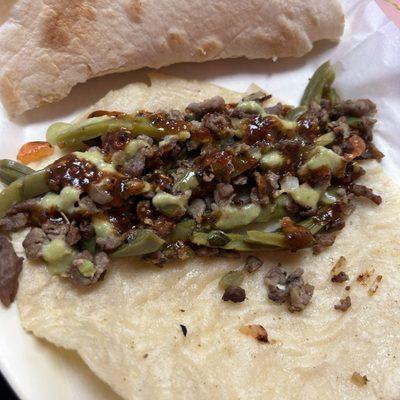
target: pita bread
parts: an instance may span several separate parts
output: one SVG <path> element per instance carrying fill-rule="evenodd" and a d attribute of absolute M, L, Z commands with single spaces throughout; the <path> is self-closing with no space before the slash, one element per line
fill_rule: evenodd
<path fill-rule="evenodd" d="M 339 0 L 285 0 L 253 1 L 225 0 L 216 2 L 211 0 L 175 0 L 172 7 L 171 0 L 120 0 L 116 1 L 96 0 L 17 0 L 3 3 L 0 23 L 6 18 L 5 22 L 0 27 L 0 97 L 8 111 L 13 114 L 18 114 L 46 103 L 51 103 L 66 97 L 73 86 L 90 78 L 115 72 L 135 70 L 146 66 L 156 68 L 180 62 L 199 62 L 223 58 L 246 57 L 252 59 L 294 56 L 299 57 L 311 50 L 313 42 L 322 39 L 337 40 L 343 32 L 344 18 Z"/>
<path fill-rule="evenodd" d="M 398 257 L 400 250 L 398 215 L 400 211 L 400 189 L 386 176 L 375 161 L 364 165 L 369 171 L 362 181 L 384 197 L 380 207 L 361 201 L 334 245 L 319 256 L 313 256 L 308 250 L 294 253 L 264 254 L 264 267 L 245 279 L 244 285 L 248 298 L 241 304 L 229 304 L 222 301 L 218 281 L 225 272 L 243 267 L 244 260 L 197 258 L 181 264 L 167 265 L 161 269 L 134 259 L 113 265 L 104 281 L 90 291 L 82 292 L 57 277 L 50 276 L 43 266 L 27 263 L 21 276 L 17 300 L 23 327 L 35 335 L 64 348 L 75 350 L 95 373 L 125 399 L 286 399 L 331 399 L 336 400 L 377 399 L 394 400 L 400 398 L 400 313 L 398 303 L 400 288 L 400 264 Z M 236 101 L 240 95 L 209 84 L 153 75 L 151 87 L 135 84 L 111 93 L 95 107 L 132 111 L 136 108 L 158 109 L 182 107 L 191 101 L 221 94 L 228 101 Z M 311 304 L 301 313 L 292 314 L 284 307 L 269 302 L 263 280 L 267 269 L 278 262 L 289 270 L 299 266 L 305 268 L 305 280 L 316 287 Z M 345 270 L 350 277 L 350 291 L 330 281 L 332 267 L 341 255 L 348 260 Z M 239 332 L 240 326 L 261 323 L 267 330 L 272 343 L 261 343 Z M 345 314 L 332 307 L 347 295 L 351 296 L 352 306 Z M 350 381 L 354 371 L 367 376 L 370 381 L 363 388 Z M 370 296 L 368 290 L 378 274 L 384 278 L 375 294 Z M 356 278 L 367 271 L 373 275 L 361 283 Z M 22 252 L 21 236 L 15 240 L 18 252 Z M 182 334 L 180 324 L 187 326 L 187 337 Z"/>

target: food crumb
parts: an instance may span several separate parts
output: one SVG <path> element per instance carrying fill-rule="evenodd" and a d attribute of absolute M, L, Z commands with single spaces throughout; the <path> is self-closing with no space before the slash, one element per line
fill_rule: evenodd
<path fill-rule="evenodd" d="M 184 336 L 186 337 L 187 335 L 187 327 L 184 325 L 180 324 L 181 329 Z"/>
<path fill-rule="evenodd" d="M 240 327 L 239 331 L 244 334 L 250 336 L 254 338 L 260 342 L 267 343 L 269 343 L 268 334 L 266 330 L 262 325 L 256 324 L 250 324 L 252 325 L 248 325 Z"/>
<path fill-rule="evenodd" d="M 360 387 L 365 386 L 369 381 L 366 375 L 362 376 L 360 373 L 356 372 L 355 371 L 352 375 L 351 380 L 354 384 Z"/>
<path fill-rule="evenodd" d="M 348 295 L 346 298 L 342 299 L 340 299 L 340 303 L 335 305 L 334 306 L 335 309 L 340 311 L 345 312 L 351 307 L 351 299 Z"/>
<path fill-rule="evenodd" d="M 375 279 L 368 291 L 369 296 L 373 296 L 377 291 L 379 287 L 380 282 L 382 281 L 383 277 L 382 275 L 378 275 Z"/>
<path fill-rule="evenodd" d="M 144 354 L 143 358 L 146 359 L 148 357 L 148 353 Z"/>
<path fill-rule="evenodd" d="M 243 288 L 233 285 L 229 285 L 225 290 L 222 299 L 224 301 L 230 301 L 235 303 L 242 302 L 245 300 L 246 296 L 245 290 Z"/>
<path fill-rule="evenodd" d="M 180 312 L 185 312 L 185 310 L 184 309 L 180 309 Z"/>
<path fill-rule="evenodd" d="M 340 273 L 343 269 L 345 266 L 347 262 L 346 258 L 344 256 L 340 256 L 340 257 L 333 267 L 331 271 L 332 275 L 336 275 Z"/>
<path fill-rule="evenodd" d="M 352 286 L 347 285 L 345 288 L 346 291 L 350 291 L 351 287 Z"/>
<path fill-rule="evenodd" d="M 370 269 L 372 270 L 368 270 L 358 275 L 357 280 L 358 282 L 364 286 L 366 286 L 368 283 L 371 277 L 374 272 L 374 269 Z"/>

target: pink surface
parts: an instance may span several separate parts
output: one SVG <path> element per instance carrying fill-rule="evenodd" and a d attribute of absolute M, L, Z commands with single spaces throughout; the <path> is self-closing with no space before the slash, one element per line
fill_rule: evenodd
<path fill-rule="evenodd" d="M 400 28 L 400 0 L 375 0 L 376 2 L 379 6 L 392 21 Z"/>

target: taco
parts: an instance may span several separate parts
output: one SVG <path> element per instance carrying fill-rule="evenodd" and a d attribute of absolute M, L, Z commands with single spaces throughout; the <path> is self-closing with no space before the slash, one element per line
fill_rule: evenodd
<path fill-rule="evenodd" d="M 19 273 L 22 257 L 28 257 L 20 275 L 17 302 L 23 328 L 55 345 L 76 351 L 95 373 L 125 399 L 295 398 L 398 398 L 399 390 L 400 323 L 396 294 L 399 289 L 397 213 L 400 209 L 400 189 L 384 174 L 377 161 L 383 156 L 372 142 L 375 106 L 370 100 L 340 100 L 331 86 L 334 75 L 329 63 L 322 65 L 311 80 L 299 107 L 284 105 L 260 90 L 241 95 L 210 84 L 151 74 L 151 85 L 135 84 L 109 94 L 73 124 L 57 124 L 48 130 L 48 140 L 68 154 L 57 153 L 43 163 L 45 173 L 28 171 L 17 164 L 0 169 L 4 176 L 19 177 L 0 196 L 4 216 L 0 221 L 3 230 L 30 227 L 26 231 L 13 233 L 15 276 Z M 1 260 L 9 249 L 7 239 L 2 237 Z M 11 302 L 16 287 L 6 299 Z"/>

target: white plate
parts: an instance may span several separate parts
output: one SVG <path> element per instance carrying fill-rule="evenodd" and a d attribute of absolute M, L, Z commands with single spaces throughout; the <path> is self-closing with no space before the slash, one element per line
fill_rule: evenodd
<path fill-rule="evenodd" d="M 399 182 L 400 157 L 394 157 L 400 154 L 399 128 L 400 92 L 400 33 L 387 19 L 373 1 L 359 0 L 345 0 L 347 22 L 346 33 L 341 43 L 337 46 L 327 43 L 319 43 L 306 58 L 280 60 L 275 63 L 268 61 L 229 60 L 197 64 L 185 64 L 164 68 L 162 72 L 183 77 L 208 80 L 242 92 L 253 82 L 289 103 L 297 104 L 309 76 L 326 59 L 333 59 L 337 73 L 336 87 L 345 98 L 369 97 L 379 106 L 379 123 L 376 130 L 376 141 L 387 156 L 383 164 L 387 171 Z M 25 333 L 20 326 L 17 309 L 15 304 L 7 310 L 0 306 L 0 368 L 16 392 L 22 400 L 70 400 L 74 399 L 87 400 L 118 399 L 108 387 L 97 379 L 74 353 L 56 348 Z M 17 120 L 10 121 L 0 106 L 0 158 L 14 158 L 20 145 L 29 140 L 41 140 L 48 125 L 57 120 L 68 121 L 84 109 L 106 94 L 109 90 L 121 87 L 132 81 L 146 78 L 142 71 L 98 78 L 75 88 L 69 97 L 63 101 L 26 114 Z"/>

